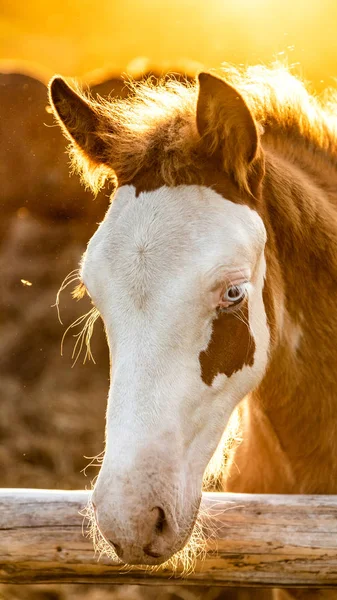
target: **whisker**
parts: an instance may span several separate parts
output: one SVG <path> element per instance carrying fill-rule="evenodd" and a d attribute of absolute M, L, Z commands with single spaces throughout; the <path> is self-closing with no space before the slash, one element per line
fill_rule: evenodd
<path fill-rule="evenodd" d="M 63 355 L 64 340 L 69 330 L 80 325 L 84 322 L 82 329 L 72 337 L 77 338 L 73 349 L 72 356 L 73 361 L 72 367 L 74 367 L 80 356 L 84 345 L 85 345 L 86 349 L 83 361 L 83 365 L 88 360 L 96 363 L 91 349 L 91 339 L 95 323 L 100 314 L 96 307 L 92 307 L 87 313 L 74 321 L 66 330 L 63 335 L 61 345 L 61 355 Z"/>
<path fill-rule="evenodd" d="M 84 458 L 90 461 L 90 462 L 80 471 L 83 472 L 85 476 L 87 476 L 86 471 L 88 468 L 93 467 L 97 467 L 101 466 L 102 463 L 104 458 L 105 451 L 102 451 L 102 452 L 95 456 L 91 457 L 84 456 Z"/>
<path fill-rule="evenodd" d="M 59 322 L 63 325 L 63 323 L 60 314 L 60 310 L 59 306 L 60 302 L 60 296 L 63 291 L 70 285 L 76 281 L 80 281 L 80 277 L 79 270 L 78 268 L 70 272 L 64 279 L 57 293 L 56 298 L 55 304 L 51 306 L 56 308 Z"/>
<path fill-rule="evenodd" d="M 223 487 L 222 480 L 230 454 L 234 446 L 239 445 L 242 441 L 240 430 L 240 415 L 238 410 L 235 410 L 232 414 L 228 422 L 227 426 L 217 447 L 204 473 L 202 490 L 207 491 L 222 491 Z"/>
<path fill-rule="evenodd" d="M 98 555 L 98 562 L 103 555 L 105 555 L 114 561 L 114 562 L 121 563 L 113 547 L 103 536 L 98 528 L 95 517 L 93 506 L 90 499 L 86 506 L 80 513 L 83 517 L 82 527 L 82 531 L 86 537 L 91 539 L 93 543 L 95 555 Z"/>
<path fill-rule="evenodd" d="M 100 314 L 96 307 L 94 305 L 88 312 L 78 318 L 66 328 L 61 340 L 61 356 L 63 356 L 63 351 L 65 339 L 69 331 L 84 324 L 81 330 L 73 336 L 76 340 L 72 353 L 72 359 L 75 359 L 71 367 L 74 367 L 82 352 L 84 344 L 86 349 L 83 361 L 83 365 L 87 360 L 96 363 L 91 348 L 91 339 L 93 332 L 95 323 Z M 60 295 L 70 284 L 80 280 L 78 269 L 76 269 L 67 275 L 67 276 L 62 283 L 57 295 L 55 305 L 57 309 L 59 321 L 63 324 L 60 315 L 59 307 Z M 80 281 L 80 282 L 72 293 L 73 298 L 79 299 L 83 297 L 86 290 L 84 284 Z"/>
<path fill-rule="evenodd" d="M 76 327 L 82 323 L 88 316 L 91 311 L 89 311 L 89 312 L 77 318 L 73 323 L 68 326 L 64 333 L 62 337 L 61 344 L 61 356 L 63 356 L 63 350 L 64 340 L 69 330 Z"/>

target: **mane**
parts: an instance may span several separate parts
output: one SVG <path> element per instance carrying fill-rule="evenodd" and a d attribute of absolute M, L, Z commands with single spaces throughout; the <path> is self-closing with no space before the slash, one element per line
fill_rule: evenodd
<path fill-rule="evenodd" d="M 111 163 L 123 182 L 131 181 L 141 169 L 157 171 L 167 186 L 188 182 L 198 176 L 198 162 L 196 158 L 199 137 L 196 126 L 196 106 L 198 90 L 196 83 L 180 82 L 171 76 L 155 83 L 150 78 L 143 82 L 128 82 L 130 94 L 126 99 L 113 98 L 107 99 L 85 96 L 107 127 L 99 133 L 111 148 Z M 278 65 L 269 67 L 258 65 L 246 69 L 227 66 L 216 72 L 240 92 L 264 134 L 264 140 L 269 144 L 279 145 L 280 140 L 302 141 L 309 149 L 321 150 L 335 165 L 337 161 L 337 94 L 335 90 L 326 91 L 324 96 L 320 98 L 310 94 L 305 83 L 291 73 L 287 67 Z M 80 172 L 86 185 L 92 188 L 95 193 L 103 186 L 107 178 L 114 178 L 113 173 L 106 168 L 94 165 L 75 147 L 71 151 L 74 168 Z"/>

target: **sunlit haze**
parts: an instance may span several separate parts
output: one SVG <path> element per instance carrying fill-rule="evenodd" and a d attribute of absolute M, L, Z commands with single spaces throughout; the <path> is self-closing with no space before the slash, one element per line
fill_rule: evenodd
<path fill-rule="evenodd" d="M 332 85 L 337 74 L 337 43 L 336 28 L 337 4 L 329 0 L 235 0 L 231 1 L 219 0 L 147 0 L 80 0 L 49 2 L 38 0 L 23 1 L 2 0 L 0 22 L 0 58 L 33 64 L 48 76 L 55 72 L 73 76 L 80 76 L 100 68 L 115 73 L 128 70 L 133 73 L 148 67 L 156 67 L 163 70 L 173 69 L 194 72 L 202 65 L 208 68 L 217 67 L 224 61 L 243 63 L 269 62 L 275 59 L 286 59 L 289 64 L 297 63 L 297 72 L 313 83 L 316 90 Z"/>

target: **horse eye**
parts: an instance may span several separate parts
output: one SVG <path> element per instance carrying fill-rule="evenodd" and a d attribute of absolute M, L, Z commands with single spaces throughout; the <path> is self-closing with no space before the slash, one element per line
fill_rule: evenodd
<path fill-rule="evenodd" d="M 228 287 L 225 292 L 223 296 L 222 301 L 230 305 L 237 304 L 243 300 L 246 294 L 246 290 L 244 286 L 245 285 L 233 285 L 229 287 Z"/>

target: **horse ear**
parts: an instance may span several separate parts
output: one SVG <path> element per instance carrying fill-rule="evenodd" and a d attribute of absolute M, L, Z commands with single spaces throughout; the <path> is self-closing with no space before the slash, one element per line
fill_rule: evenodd
<path fill-rule="evenodd" d="M 197 111 L 196 118 L 198 131 L 207 154 L 216 158 L 220 163 L 222 168 L 236 179 L 237 183 L 255 195 L 257 185 L 259 184 L 263 174 L 263 167 L 261 170 L 261 163 L 262 155 L 256 123 L 250 111 L 242 97 L 234 88 L 221 79 L 207 73 L 199 73 L 199 93 L 197 103 Z"/>
<path fill-rule="evenodd" d="M 49 98 L 52 109 L 66 136 L 80 148 L 86 157 L 96 165 L 101 165 L 108 164 L 108 149 L 100 134 L 103 125 L 101 116 L 98 109 L 98 105 L 76 92 L 67 84 L 63 78 L 59 76 L 55 76 L 51 81 L 49 85 Z"/>

